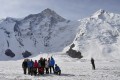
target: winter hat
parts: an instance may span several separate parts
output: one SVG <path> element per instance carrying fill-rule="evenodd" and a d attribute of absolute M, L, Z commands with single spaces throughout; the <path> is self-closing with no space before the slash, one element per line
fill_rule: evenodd
<path fill-rule="evenodd" d="M 54 65 L 57 66 L 57 64 Z"/>

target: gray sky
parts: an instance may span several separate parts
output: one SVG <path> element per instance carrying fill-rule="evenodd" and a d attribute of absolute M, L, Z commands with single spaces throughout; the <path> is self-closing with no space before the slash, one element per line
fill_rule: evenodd
<path fill-rule="evenodd" d="M 13 17 L 17 18 L 21 18 L 26 16 L 30 14 L 35 14 L 39 13 L 43 10 L 47 8 L 49 8 L 53 10 L 63 17 L 67 19 L 74 20 L 76 20 L 87 17 L 94 13 L 95 12 L 100 9 L 103 9 L 110 12 L 116 13 L 120 13 L 120 0 L 0 0 L 0 18 Z"/>

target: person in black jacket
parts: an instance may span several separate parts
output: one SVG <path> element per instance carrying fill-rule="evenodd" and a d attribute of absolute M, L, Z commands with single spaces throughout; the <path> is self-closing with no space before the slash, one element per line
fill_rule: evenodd
<path fill-rule="evenodd" d="M 25 74 L 26 74 L 27 68 L 28 67 L 27 60 L 25 58 L 22 64 L 22 66 L 24 73 Z"/>
<path fill-rule="evenodd" d="M 95 70 L 95 65 L 94 60 L 95 59 L 91 58 L 92 69 Z"/>

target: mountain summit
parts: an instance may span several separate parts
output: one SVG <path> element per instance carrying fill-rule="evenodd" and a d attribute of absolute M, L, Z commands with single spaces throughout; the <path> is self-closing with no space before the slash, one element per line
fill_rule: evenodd
<path fill-rule="evenodd" d="M 105 13 L 106 13 L 106 11 L 102 9 L 99 10 L 92 15 L 98 15 L 96 16 L 101 15 Z"/>
<path fill-rule="evenodd" d="M 53 20 L 57 22 L 62 22 L 66 20 L 67 19 L 65 19 L 59 15 L 54 11 L 48 8 L 44 10 L 41 12 L 42 13 L 28 15 L 28 16 L 23 19 L 25 20 L 34 19 L 35 20 L 40 19 L 38 20 L 43 20 L 47 18 L 52 20 L 53 22 Z"/>
<path fill-rule="evenodd" d="M 2 53 L 0 59 L 8 59 L 12 57 L 19 58 L 27 57 L 33 55 L 37 55 L 40 53 L 57 52 L 61 51 L 72 42 L 76 34 L 76 30 L 78 26 L 76 23 L 78 23 L 77 21 L 73 22 L 70 21 L 65 19 L 57 14 L 56 12 L 50 9 L 46 9 L 41 12 L 42 13 L 28 15 L 28 16 L 22 19 L 18 19 L 6 18 L 6 19 L 1 21 L 0 24 L 0 39 L 1 37 L 0 44 L 0 53 Z"/>
<path fill-rule="evenodd" d="M 96 12 L 93 14 L 94 15 L 87 18 L 85 18 L 80 21 L 80 25 L 78 29 L 78 31 L 76 37 L 73 42 L 71 46 L 70 47 L 74 44 L 75 45 L 73 49 L 77 51 L 81 51 L 82 55 L 85 57 L 89 58 L 89 60 L 92 56 L 93 57 L 97 59 L 101 59 L 107 57 L 111 58 L 115 58 L 120 59 L 120 57 L 117 55 L 120 55 L 120 51 L 119 47 L 120 41 L 120 14 L 118 14 L 107 12 L 104 10 L 100 10 Z"/>
<path fill-rule="evenodd" d="M 43 14 L 45 16 L 49 17 L 53 15 L 55 15 L 59 16 L 56 12 L 48 8 L 44 10 L 39 14 Z"/>
<path fill-rule="evenodd" d="M 92 15 L 91 18 L 101 19 L 104 20 L 108 20 L 112 18 L 113 16 L 113 19 L 115 14 L 117 18 L 117 14 L 111 13 L 106 11 L 102 9 L 101 9 L 99 10 Z"/>

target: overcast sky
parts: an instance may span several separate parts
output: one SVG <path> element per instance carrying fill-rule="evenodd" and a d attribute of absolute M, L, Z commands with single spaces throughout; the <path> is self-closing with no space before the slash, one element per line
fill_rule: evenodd
<path fill-rule="evenodd" d="M 21 18 L 26 16 L 30 14 L 34 14 L 39 13 L 43 10 L 47 8 L 49 8 L 53 10 L 63 17 L 67 19 L 74 20 L 72 19 L 76 20 L 86 17 L 90 16 L 92 14 L 98 10 L 100 9 L 104 9 L 104 10 L 115 13 L 120 13 L 120 0 L 0 0 L 0 18 L 12 17 L 17 18 Z"/>

